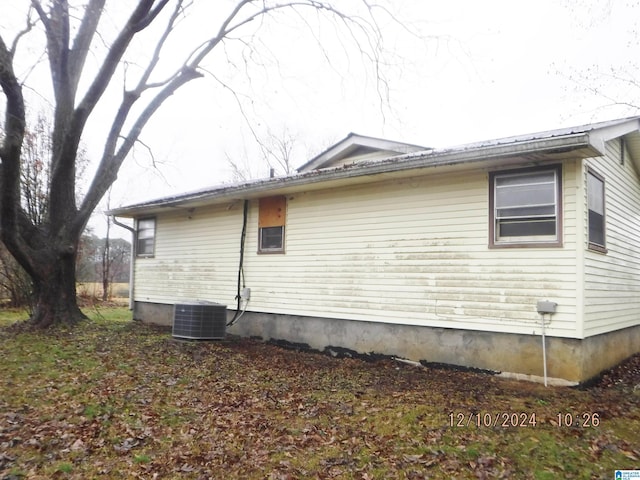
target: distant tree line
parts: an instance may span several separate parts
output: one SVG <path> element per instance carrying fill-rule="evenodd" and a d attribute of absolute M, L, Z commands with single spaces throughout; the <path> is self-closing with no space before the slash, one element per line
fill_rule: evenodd
<path fill-rule="evenodd" d="M 110 283 L 129 283 L 130 266 L 131 244 L 129 241 L 119 238 L 99 238 L 94 235 L 83 235 L 81 239 L 80 248 L 80 253 L 77 264 L 77 278 L 78 282 L 103 282 L 105 275 Z"/>
<path fill-rule="evenodd" d="M 93 234 L 86 234 L 81 237 L 76 267 L 78 283 L 97 283 L 102 285 L 101 300 L 108 300 L 110 293 L 110 286 L 114 283 L 129 283 L 130 267 L 131 242 L 120 238 L 100 238 Z M 16 307 L 32 307 L 34 302 L 33 293 L 33 286 L 29 277 L 26 273 L 9 253 L 5 246 L 0 241 L 0 302 L 5 305 Z"/>

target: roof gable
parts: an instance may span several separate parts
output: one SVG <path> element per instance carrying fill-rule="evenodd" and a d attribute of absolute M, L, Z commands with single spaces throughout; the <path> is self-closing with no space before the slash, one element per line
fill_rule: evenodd
<path fill-rule="evenodd" d="M 352 132 L 340 141 L 319 154 L 296 170 L 300 173 L 327 168 L 338 167 L 342 165 L 387 158 L 422 151 L 431 150 L 426 147 L 378 138 L 360 135 Z"/>

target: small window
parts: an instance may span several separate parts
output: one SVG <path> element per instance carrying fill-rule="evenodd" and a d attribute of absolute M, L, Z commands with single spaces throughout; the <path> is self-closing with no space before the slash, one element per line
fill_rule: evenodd
<path fill-rule="evenodd" d="M 146 218 L 137 220 L 137 231 L 136 254 L 139 256 L 154 256 L 155 240 L 155 229 L 156 223 L 155 218 Z"/>
<path fill-rule="evenodd" d="M 588 214 L 588 236 L 589 248 L 600 251 L 606 251 L 605 234 L 605 192 L 604 187 L 605 185 L 603 177 L 589 169 L 587 175 Z"/>
<path fill-rule="evenodd" d="M 494 172 L 490 174 L 490 247 L 513 246 L 561 246 L 561 169 L 559 165 L 551 168 L 518 170 L 506 172 Z"/>
<path fill-rule="evenodd" d="M 259 199 L 259 243 L 258 249 L 259 253 L 284 253 L 284 243 L 286 212 L 286 197 L 282 196 L 276 196 Z"/>
<path fill-rule="evenodd" d="M 283 251 L 284 226 L 280 226 L 278 227 L 264 227 L 260 229 L 260 251 Z"/>

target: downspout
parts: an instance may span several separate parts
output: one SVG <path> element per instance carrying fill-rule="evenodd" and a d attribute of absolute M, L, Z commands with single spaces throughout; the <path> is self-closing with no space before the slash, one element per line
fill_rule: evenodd
<path fill-rule="evenodd" d="M 237 278 L 237 294 L 235 298 L 237 302 L 236 311 L 233 318 L 227 323 L 227 326 L 231 326 L 244 314 L 244 310 L 241 311 L 241 305 L 244 294 L 243 288 L 244 286 L 242 281 L 244 278 L 243 264 L 244 258 L 245 243 L 248 212 L 249 200 L 245 199 L 243 209 L 243 223 L 240 244 L 239 264 Z M 248 303 L 248 298 L 245 298 L 245 302 Z M 246 310 L 246 303 L 245 308 Z"/>
<path fill-rule="evenodd" d="M 130 255 L 130 265 L 129 288 L 129 309 L 133 311 L 134 305 L 134 263 L 136 256 L 136 241 L 135 237 L 136 229 L 124 224 L 117 221 L 116 217 L 112 215 L 111 217 L 114 224 L 131 232 L 132 234 L 131 250 Z"/>

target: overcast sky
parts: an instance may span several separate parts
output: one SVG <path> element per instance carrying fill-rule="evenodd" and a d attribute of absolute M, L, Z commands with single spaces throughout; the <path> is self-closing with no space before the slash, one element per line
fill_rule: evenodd
<path fill-rule="evenodd" d="M 640 88 L 616 77 L 634 78 L 638 72 L 640 1 L 618 0 L 538 0 L 534 1 L 478 0 L 395 0 L 390 6 L 397 18 L 424 38 L 418 39 L 390 20 L 384 22 L 388 48 L 396 53 L 386 74 L 390 85 L 389 101 L 381 106 L 375 85 L 375 78 L 358 52 L 333 38 L 326 29 L 321 30 L 323 44 L 331 63 L 327 62 L 307 26 L 298 19 L 266 23 L 258 33 L 271 54 L 264 66 L 252 68 L 247 76 L 229 68 L 229 57 L 215 55 L 206 67 L 237 88 L 245 105 L 244 116 L 233 97 L 209 76 L 191 83 L 166 103 L 141 137 L 159 167 L 153 170 L 146 148 L 139 147 L 124 167 L 112 192 L 111 207 L 220 184 L 232 180 L 226 157 L 253 164 L 254 173 L 268 174 L 267 166 L 261 166 L 251 129 L 260 136 L 288 131 L 298 139 L 298 165 L 351 132 L 433 147 L 443 147 L 632 115 L 638 110 L 626 105 L 611 105 L 615 102 L 640 104 Z M 15 25 L 25 0 L 0 0 L 5 16 L 0 22 L 3 35 Z M 99 155 L 104 137 L 90 129 L 84 139 L 91 157 Z M 216 15 L 214 4 L 208 2 L 210 10 L 191 19 L 193 30 Z M 110 12 L 110 19 L 117 24 L 117 12 Z M 91 222 L 99 229 L 100 221 Z"/>
<path fill-rule="evenodd" d="M 592 0 L 482 1 L 468 0 L 446 1 L 407 0 L 394 3 L 398 18 L 411 20 L 408 25 L 426 37 L 421 41 L 399 32 L 398 25 L 388 24 L 388 37 L 400 57 L 388 73 L 391 90 L 388 104 L 381 108 L 371 73 L 362 71 L 355 51 L 350 52 L 351 61 L 346 72 L 340 44 L 334 47 L 333 66 L 323 62 L 311 37 L 291 27 L 278 38 L 278 32 L 268 31 L 270 44 L 278 56 L 278 68 L 271 67 L 248 88 L 245 81 L 237 79 L 243 93 L 255 93 L 253 108 L 248 110 L 251 127 L 264 136 L 267 127 L 277 134 L 287 130 L 298 137 L 300 163 L 352 132 L 434 147 L 442 147 L 635 114 L 635 110 L 622 106 L 611 106 L 611 100 L 586 89 L 584 81 L 621 100 L 640 103 L 640 91 L 605 76 L 614 68 L 630 68 L 640 52 L 637 32 L 640 7 L 637 2 Z M 187 87 L 166 106 L 144 136 L 146 143 L 152 145 L 165 179 L 144 170 L 125 175 L 112 201 L 127 203 L 215 184 L 231 179 L 226 157 L 261 163 L 245 121 L 233 100 L 206 77 Z M 146 177 L 141 190 L 136 188 L 141 176 Z M 147 165 L 143 155 L 137 162 Z"/>

